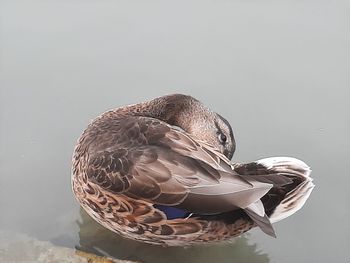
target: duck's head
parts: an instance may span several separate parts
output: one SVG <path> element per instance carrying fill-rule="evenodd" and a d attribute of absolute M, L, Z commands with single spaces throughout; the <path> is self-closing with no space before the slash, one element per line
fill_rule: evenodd
<path fill-rule="evenodd" d="M 222 153 L 229 159 L 231 159 L 235 151 L 236 146 L 232 128 L 228 121 L 220 115 L 212 111 L 197 100 L 190 96 L 179 94 L 164 96 L 161 99 L 166 102 L 162 112 L 165 113 L 162 117 L 169 123 L 180 127 L 198 139 L 209 143 Z"/>
<path fill-rule="evenodd" d="M 232 128 L 229 122 L 219 114 L 216 114 L 216 117 L 214 118 L 214 122 L 216 129 L 216 133 L 215 146 L 229 159 L 231 159 L 232 158 L 236 148 L 236 145 L 234 137 Z M 212 133 L 211 131 L 211 137 L 215 137 L 215 136 L 212 135 L 213 131 Z"/>
<path fill-rule="evenodd" d="M 192 129 L 188 131 L 199 139 L 209 143 L 222 153 L 229 159 L 231 159 L 235 151 L 236 145 L 233 133 L 232 128 L 228 121 L 220 115 L 209 110 L 205 113 L 201 112 L 201 117 L 193 120 Z"/>

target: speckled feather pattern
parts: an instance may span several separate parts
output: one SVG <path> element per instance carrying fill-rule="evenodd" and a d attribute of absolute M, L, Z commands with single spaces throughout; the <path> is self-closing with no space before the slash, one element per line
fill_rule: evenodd
<path fill-rule="evenodd" d="M 299 198 L 296 189 L 306 182 L 311 187 L 304 168 L 296 167 L 297 172 L 291 169 L 282 173 L 263 163 L 231 164 L 228 158 L 211 144 L 211 139 L 206 139 L 207 126 L 214 113 L 193 98 L 182 95 L 174 95 L 158 98 L 149 102 L 127 106 L 106 112 L 92 121 L 80 137 L 74 152 L 72 182 L 73 191 L 78 201 L 88 214 L 103 226 L 125 237 L 148 243 L 169 246 L 178 246 L 223 241 L 242 234 L 260 223 L 245 213 L 243 208 L 254 202 L 262 202 L 267 216 L 271 216 L 286 196 Z M 196 213 L 188 218 L 180 218 L 168 220 L 165 214 L 152 205 L 159 204 L 183 208 Z M 179 126 L 183 131 L 172 126 Z M 196 118 L 202 119 L 199 123 Z"/>

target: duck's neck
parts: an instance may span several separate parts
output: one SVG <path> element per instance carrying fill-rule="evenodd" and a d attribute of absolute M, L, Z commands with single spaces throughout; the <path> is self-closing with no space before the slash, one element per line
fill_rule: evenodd
<path fill-rule="evenodd" d="M 204 120 L 208 114 L 209 109 L 204 106 L 197 100 L 190 96 L 179 94 L 170 95 L 161 97 L 143 103 L 127 106 L 116 110 L 121 110 L 124 114 L 136 116 L 142 116 L 155 118 L 165 122 L 171 125 L 174 125 L 180 127 L 186 131 L 190 133 L 194 132 L 197 123 Z"/>

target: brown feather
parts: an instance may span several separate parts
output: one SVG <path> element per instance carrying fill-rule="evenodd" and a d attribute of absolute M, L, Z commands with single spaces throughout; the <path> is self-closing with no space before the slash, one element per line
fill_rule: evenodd
<path fill-rule="evenodd" d="M 149 243 L 175 246 L 187 244 L 214 242 L 228 239 L 241 234 L 258 225 L 266 234 L 275 235 L 268 216 L 276 220 L 295 212 L 305 201 L 313 186 L 302 163 L 282 159 L 275 161 L 271 167 L 265 166 L 266 161 L 232 165 L 228 159 L 233 153 L 235 144 L 230 151 L 226 149 L 220 151 L 212 145 L 213 140 L 206 138 L 206 128 L 193 117 L 193 110 L 202 113 L 204 122 L 210 122 L 216 115 L 192 97 L 181 95 L 174 95 L 160 98 L 141 104 L 133 105 L 106 112 L 91 123 L 83 133 L 74 151 L 72 184 L 74 193 L 82 206 L 92 217 L 107 228 L 124 236 Z M 183 209 L 194 214 L 188 218 L 169 219 L 155 204 L 170 206 Z M 232 130 L 227 121 L 219 117 L 227 125 L 234 144 Z M 183 130 L 178 129 L 172 125 L 180 126 Z M 218 128 L 218 122 L 212 126 Z"/>

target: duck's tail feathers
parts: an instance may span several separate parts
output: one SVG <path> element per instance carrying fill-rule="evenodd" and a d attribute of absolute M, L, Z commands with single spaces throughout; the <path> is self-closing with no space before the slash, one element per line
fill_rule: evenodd
<path fill-rule="evenodd" d="M 264 233 L 273 237 L 276 237 L 276 235 L 270 220 L 268 216 L 266 214 L 262 203 L 260 200 L 254 203 L 253 203 L 244 209 L 245 213 L 251 218 Z"/>
<path fill-rule="evenodd" d="M 287 157 L 273 157 L 269 158 L 262 159 L 256 162 L 259 165 L 265 166 L 269 173 L 278 174 L 285 176 L 290 179 L 297 178 L 300 182 L 295 188 L 286 193 L 285 197 L 282 200 L 276 207 L 270 216 L 269 216 L 271 223 L 277 222 L 293 214 L 302 208 L 312 191 L 314 185 L 310 176 L 311 170 L 309 166 L 302 161 L 295 158 Z"/>
<path fill-rule="evenodd" d="M 311 170 L 309 166 L 302 161 L 298 159 L 291 157 L 269 157 L 271 158 L 266 158 L 256 161 L 256 163 L 262 165 L 268 170 L 271 172 L 286 174 L 289 174 L 300 177 L 309 178 L 310 176 Z"/>

